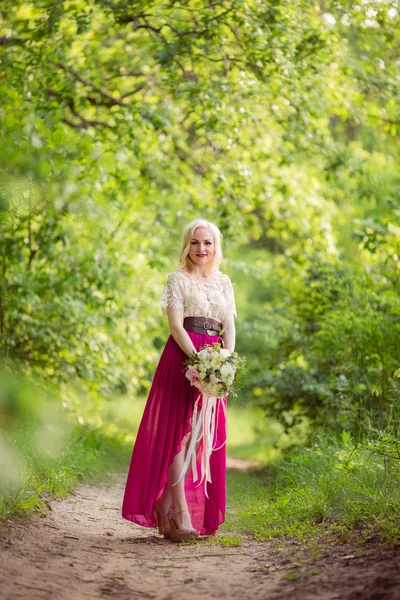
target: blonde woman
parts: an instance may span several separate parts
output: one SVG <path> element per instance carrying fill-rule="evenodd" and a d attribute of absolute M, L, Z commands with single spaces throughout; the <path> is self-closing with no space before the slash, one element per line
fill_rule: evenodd
<path fill-rule="evenodd" d="M 157 527 L 167 540 L 179 541 L 198 538 L 202 535 L 214 535 L 225 518 L 226 502 L 226 398 L 219 399 L 212 415 L 214 431 L 213 448 L 205 466 L 205 447 L 201 428 L 196 440 L 191 443 L 202 401 L 201 393 L 189 383 L 183 372 L 185 359 L 204 345 L 224 341 L 224 347 L 233 352 L 235 345 L 235 324 L 236 308 L 233 288 L 230 278 L 219 270 L 222 259 L 222 234 L 216 225 L 204 219 L 197 219 L 187 225 L 184 231 L 179 267 L 168 275 L 160 303 L 163 314 L 168 316 L 170 333 L 156 369 L 134 446 L 123 499 L 122 517 L 146 527 Z M 206 467 L 209 475 L 205 480 L 200 477 Z"/>

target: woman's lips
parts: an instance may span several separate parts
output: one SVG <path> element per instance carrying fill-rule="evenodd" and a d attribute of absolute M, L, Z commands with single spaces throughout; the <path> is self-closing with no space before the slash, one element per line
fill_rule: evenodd
<path fill-rule="evenodd" d="M 198 257 L 202 257 L 207 256 L 206 254 L 197 254 Z"/>

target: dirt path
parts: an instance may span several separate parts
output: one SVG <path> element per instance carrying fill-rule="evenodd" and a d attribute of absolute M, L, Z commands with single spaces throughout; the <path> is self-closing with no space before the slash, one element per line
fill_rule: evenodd
<path fill-rule="evenodd" d="M 205 546 L 201 541 L 195 545 L 175 544 L 164 540 L 156 530 L 142 528 L 121 518 L 120 511 L 125 479 L 118 475 L 109 487 L 81 486 L 73 496 L 52 502 L 52 510 L 42 518 L 25 521 L 11 520 L 3 531 L 1 539 L 0 599 L 59 600 L 74 600 L 111 597 L 119 600 L 153 598 L 160 600 L 198 600 L 206 598 L 230 598 L 258 600 L 330 600 L 337 599 L 360 600 L 400 600 L 400 558 L 397 550 L 383 549 L 372 543 L 362 548 L 350 542 L 325 547 L 322 543 L 313 551 L 305 551 L 299 544 L 287 542 L 284 546 L 278 541 L 258 543 L 248 540 L 240 547 Z"/>

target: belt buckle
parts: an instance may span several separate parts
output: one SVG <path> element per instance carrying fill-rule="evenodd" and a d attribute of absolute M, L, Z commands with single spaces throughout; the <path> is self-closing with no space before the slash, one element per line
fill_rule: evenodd
<path fill-rule="evenodd" d="M 205 329 L 209 336 L 217 336 L 218 334 L 219 333 L 215 330 L 210 328 L 213 326 L 208 322 L 206 322 L 208 321 L 204 322 L 203 327 Z"/>

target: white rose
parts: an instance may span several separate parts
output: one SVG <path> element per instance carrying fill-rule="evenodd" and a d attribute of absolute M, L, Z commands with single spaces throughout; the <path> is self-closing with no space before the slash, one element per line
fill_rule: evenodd
<path fill-rule="evenodd" d="M 220 350 L 220 354 L 225 358 L 227 358 L 231 353 L 232 352 L 228 349 L 224 348 Z"/>
<path fill-rule="evenodd" d="M 231 365 L 227 364 L 224 364 L 221 368 L 221 375 L 226 376 L 224 377 L 232 376 L 234 375 L 234 371 Z"/>

